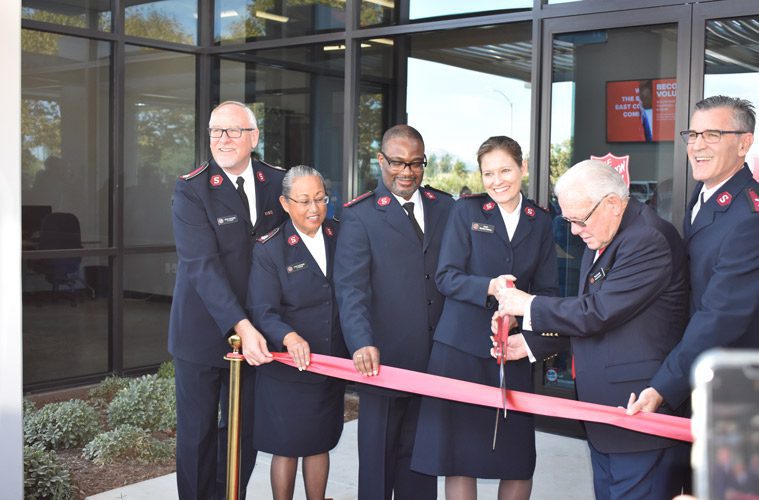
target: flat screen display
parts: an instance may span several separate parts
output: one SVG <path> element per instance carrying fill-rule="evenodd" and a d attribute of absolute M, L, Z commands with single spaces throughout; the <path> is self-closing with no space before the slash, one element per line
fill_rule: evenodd
<path fill-rule="evenodd" d="M 651 79 L 612 81 L 606 83 L 606 132 L 607 142 L 647 142 L 672 141 L 674 137 L 675 109 L 677 93 L 677 82 L 673 77 L 664 79 Z"/>

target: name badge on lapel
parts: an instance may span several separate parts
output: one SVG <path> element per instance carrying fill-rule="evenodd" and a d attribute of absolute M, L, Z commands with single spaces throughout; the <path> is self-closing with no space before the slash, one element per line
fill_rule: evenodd
<path fill-rule="evenodd" d="M 472 222 L 471 227 L 472 231 L 482 232 L 491 234 L 494 233 L 494 225 L 487 224 L 478 222 Z"/>
<path fill-rule="evenodd" d="M 303 261 L 304 262 L 294 263 L 296 264 L 287 265 L 286 269 L 288 273 L 292 273 L 300 271 L 305 269 L 308 267 L 307 262 Z"/>
<path fill-rule="evenodd" d="M 600 280 L 605 278 L 607 276 L 607 272 L 608 271 L 603 268 L 601 268 L 601 269 L 589 278 L 589 284 L 593 284 Z"/>
<path fill-rule="evenodd" d="M 220 226 L 233 223 L 237 223 L 239 220 L 237 215 L 227 215 L 229 216 L 218 217 L 217 220 L 217 224 Z"/>

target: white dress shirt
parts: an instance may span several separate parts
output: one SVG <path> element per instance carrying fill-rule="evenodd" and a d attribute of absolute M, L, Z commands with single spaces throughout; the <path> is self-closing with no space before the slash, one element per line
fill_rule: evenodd
<path fill-rule="evenodd" d="M 321 226 L 313 237 L 309 236 L 302 232 L 294 225 L 296 231 L 300 236 L 306 247 L 316 261 L 323 274 L 327 276 L 327 262 L 326 249 L 322 230 Z"/>

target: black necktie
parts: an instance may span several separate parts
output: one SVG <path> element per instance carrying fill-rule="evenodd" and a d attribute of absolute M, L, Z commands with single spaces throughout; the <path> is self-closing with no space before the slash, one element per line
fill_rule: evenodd
<path fill-rule="evenodd" d="M 246 209 L 248 217 L 250 217 L 250 207 L 248 198 L 245 192 L 244 185 L 245 179 L 239 176 L 236 181 L 237 185 L 237 191 L 241 198 Z"/>
<path fill-rule="evenodd" d="M 414 202 L 407 202 L 402 205 L 407 213 L 413 227 L 420 241 L 423 241 L 423 232 L 414 215 Z"/>

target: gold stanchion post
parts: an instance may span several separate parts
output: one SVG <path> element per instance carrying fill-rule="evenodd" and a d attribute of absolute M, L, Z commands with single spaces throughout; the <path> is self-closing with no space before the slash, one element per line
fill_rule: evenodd
<path fill-rule="evenodd" d="M 244 356 L 240 352 L 241 340 L 238 335 L 234 334 L 229 337 L 228 341 L 234 350 L 223 358 L 230 362 L 229 400 L 228 415 L 227 471 L 226 500 L 239 500 L 240 469 L 239 446 L 240 440 L 240 376 L 241 364 L 244 360 Z"/>

